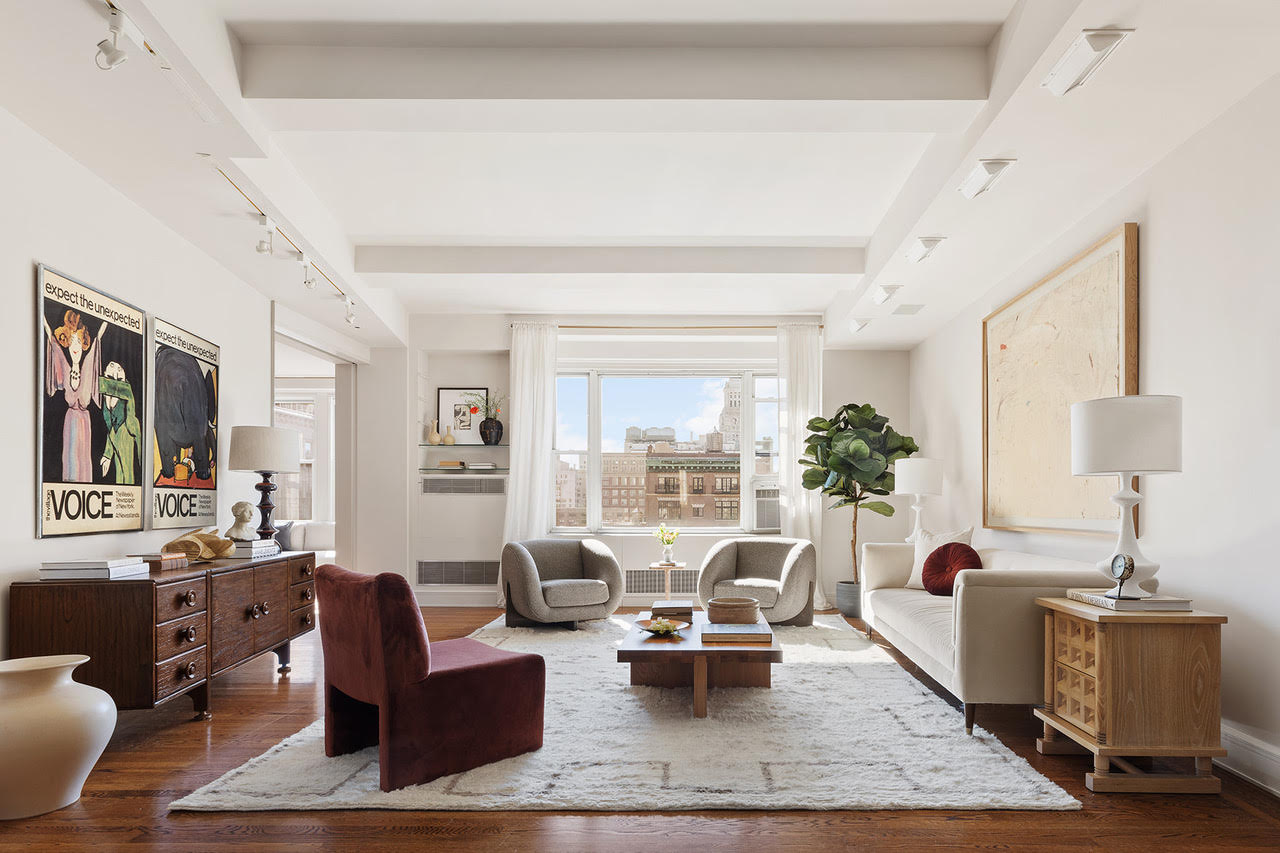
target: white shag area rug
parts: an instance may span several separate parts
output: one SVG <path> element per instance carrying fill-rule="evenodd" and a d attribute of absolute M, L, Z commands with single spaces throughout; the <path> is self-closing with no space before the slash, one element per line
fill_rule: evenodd
<path fill-rule="evenodd" d="M 785 662 L 773 666 L 773 688 L 711 688 L 706 719 L 692 717 L 692 690 L 630 686 L 629 665 L 616 662 L 616 650 L 633 618 L 620 615 L 570 631 L 555 628 L 508 629 L 498 619 L 471 635 L 503 649 L 542 654 L 548 665 L 543 749 L 456 775 L 386 793 L 379 789 L 377 748 L 334 758 L 324 756 L 322 719 L 169 807 L 175 810 L 212 811 L 367 809 L 436 810 L 571 810 L 660 811 L 714 809 L 980 809 L 1072 810 L 1081 804 L 981 728 L 966 736 L 960 714 L 907 673 L 884 652 L 836 616 L 818 616 L 814 627 L 777 627 Z"/>

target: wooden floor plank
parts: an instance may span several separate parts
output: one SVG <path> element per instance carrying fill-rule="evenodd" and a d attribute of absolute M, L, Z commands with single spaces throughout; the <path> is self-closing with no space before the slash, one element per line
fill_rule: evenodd
<path fill-rule="evenodd" d="M 1043 731 L 1025 707 L 981 707 L 977 722 L 1085 804 L 1080 812 L 922 811 L 828 812 L 563 813 L 525 812 L 452 813 L 375 811 L 232 813 L 167 813 L 167 804 L 257 755 L 322 715 L 319 637 L 314 632 L 294 643 L 293 673 L 278 681 L 269 655 L 213 684 L 214 718 L 208 723 L 191 722 L 191 705 L 185 699 L 153 711 L 122 712 L 117 729 L 80 802 L 50 815 L 0 824 L 0 851 L 140 850 L 147 851 L 214 851 L 230 849 L 291 853 L 300 849 L 382 851 L 447 849 L 451 851 L 634 851 L 657 844 L 699 851 L 798 851 L 965 849 L 996 847 L 1020 850 L 1273 850 L 1280 847 L 1280 800 L 1224 771 L 1221 795 L 1180 796 L 1092 794 L 1084 787 L 1084 774 L 1092 766 L 1084 756 L 1039 756 L 1034 740 Z M 502 612 L 496 608 L 423 608 L 424 618 L 433 641 L 465 636 Z M 941 689 L 877 638 L 910 672 L 937 692 Z"/>

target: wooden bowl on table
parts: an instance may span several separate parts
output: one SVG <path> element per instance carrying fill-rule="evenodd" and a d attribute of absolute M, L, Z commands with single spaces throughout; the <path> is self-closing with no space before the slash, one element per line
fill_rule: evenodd
<path fill-rule="evenodd" d="M 748 597 L 718 597 L 707 600 L 707 618 L 710 623 L 723 624 L 753 624 L 758 621 L 759 613 L 759 603 L 756 599 Z"/>

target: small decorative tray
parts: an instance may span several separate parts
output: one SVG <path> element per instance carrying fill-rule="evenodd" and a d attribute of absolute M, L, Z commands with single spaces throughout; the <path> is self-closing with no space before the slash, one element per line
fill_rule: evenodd
<path fill-rule="evenodd" d="M 636 626 L 642 630 L 657 636 L 676 636 L 678 631 L 689 627 L 690 623 L 678 620 L 658 618 L 656 619 L 642 619 L 635 622 Z"/>

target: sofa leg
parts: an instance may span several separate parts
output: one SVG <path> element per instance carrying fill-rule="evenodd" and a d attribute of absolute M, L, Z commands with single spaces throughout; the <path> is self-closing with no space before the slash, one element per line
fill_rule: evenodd
<path fill-rule="evenodd" d="M 964 703 L 965 730 L 967 735 L 972 735 L 975 721 L 977 703 Z"/>

